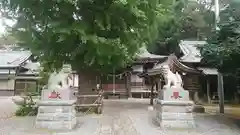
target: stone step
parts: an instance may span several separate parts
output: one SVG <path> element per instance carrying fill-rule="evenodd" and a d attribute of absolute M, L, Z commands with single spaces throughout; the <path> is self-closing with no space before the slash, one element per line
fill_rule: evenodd
<path fill-rule="evenodd" d="M 160 126 L 163 128 L 171 128 L 184 129 L 195 128 L 196 126 L 194 122 L 195 121 L 190 121 L 184 120 L 186 121 L 174 120 L 164 120 L 160 122 Z"/>
<path fill-rule="evenodd" d="M 75 111 L 75 107 L 73 106 L 39 106 L 38 111 L 38 113 L 53 113 L 58 112 L 67 113 L 74 112 Z"/>
<path fill-rule="evenodd" d="M 184 120 L 182 121 L 189 120 L 193 120 L 193 116 L 192 113 L 161 113 L 163 114 L 159 113 L 158 116 L 159 117 L 163 120 Z"/>
<path fill-rule="evenodd" d="M 64 130 L 62 131 L 67 130 L 72 130 L 74 127 L 75 129 L 75 127 L 77 123 L 77 119 L 75 118 L 70 121 L 36 121 L 36 126 L 35 124 L 36 128 L 55 130 L 61 131 Z"/>
<path fill-rule="evenodd" d="M 63 100 L 60 99 L 56 100 L 41 100 L 37 102 L 37 105 L 40 106 L 71 106 L 75 104 L 76 102 L 76 100 Z"/>
<path fill-rule="evenodd" d="M 166 112 L 173 113 L 177 112 L 178 113 L 191 113 L 193 108 L 193 106 L 174 106 L 176 107 L 169 106 L 165 106 L 163 107 L 162 108 L 162 112 Z"/>
<path fill-rule="evenodd" d="M 74 113 L 38 113 L 36 120 L 37 121 L 71 121 L 76 118 L 76 112 Z"/>

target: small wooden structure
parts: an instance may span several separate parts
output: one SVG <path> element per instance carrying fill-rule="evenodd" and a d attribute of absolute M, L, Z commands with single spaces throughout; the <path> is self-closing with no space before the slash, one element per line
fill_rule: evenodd
<path fill-rule="evenodd" d="M 101 114 L 102 113 L 103 103 L 103 91 L 101 91 L 103 90 L 99 91 L 97 95 L 76 95 L 77 99 L 77 102 L 76 109 L 78 112 L 83 111 L 84 113 L 88 113 L 89 111 L 93 111 L 98 114 Z M 89 98 L 92 101 L 92 99 L 97 99 L 94 102 L 89 102 Z"/>
<path fill-rule="evenodd" d="M 187 66 L 178 61 L 177 57 L 173 54 L 169 56 L 167 60 L 161 63 L 156 64 L 153 68 L 142 74 L 141 76 L 145 78 L 150 78 L 152 81 L 152 87 L 154 87 L 154 85 L 157 89 L 157 91 L 162 89 L 162 88 L 164 84 L 164 79 L 161 71 L 161 67 L 164 65 L 168 65 L 169 66 L 171 71 L 174 73 L 178 72 L 181 76 L 183 81 L 184 87 L 185 90 L 189 90 L 190 94 L 190 98 L 191 96 L 193 100 L 194 98 L 194 93 L 200 91 L 199 76 L 201 75 L 201 71 Z"/>
<path fill-rule="evenodd" d="M 97 89 L 96 85 L 101 83 L 99 81 L 99 77 L 95 74 L 94 73 L 78 72 L 78 82 L 79 86 L 77 89 L 77 93 L 76 97 L 77 97 L 76 109 L 77 111 L 81 111 L 87 113 L 90 111 L 93 111 L 99 114 L 100 113 L 102 113 L 103 101 L 103 92 L 101 89 Z M 93 110 L 94 109 L 96 110 Z"/>
<path fill-rule="evenodd" d="M 102 87 L 104 91 L 106 99 L 110 96 L 117 96 L 118 98 L 125 97 L 132 97 L 138 95 L 142 98 L 145 97 L 149 97 L 151 92 L 151 84 L 148 79 L 143 78 L 139 77 L 140 74 L 147 71 L 147 70 L 152 68 L 156 63 L 163 61 L 168 58 L 166 57 L 168 56 L 156 55 L 152 54 L 147 51 L 146 47 L 142 47 L 136 57 L 135 61 L 131 67 L 128 67 L 122 70 L 122 72 L 109 75 L 108 79 L 104 78 L 102 80 Z"/>
<path fill-rule="evenodd" d="M 213 82 L 217 81 L 216 75 L 218 73 L 216 69 L 210 68 L 202 63 L 200 54 L 198 48 L 197 50 L 198 45 L 202 45 L 206 43 L 205 41 L 182 41 L 179 45 L 181 49 L 183 55 L 181 57 L 177 57 L 173 54 L 168 56 L 156 55 L 152 54 L 147 51 L 146 47 L 141 48 L 134 62 L 131 66 L 124 69 L 119 73 L 115 71 L 110 76 L 101 78 L 101 87 L 104 91 L 104 95 L 107 99 L 110 96 L 116 96 L 117 98 L 126 97 L 132 97 L 138 94 L 140 98 L 149 97 L 153 97 L 154 93 L 161 89 L 164 84 L 164 79 L 161 74 L 160 67 L 165 64 L 168 64 L 172 72 L 174 73 L 177 71 L 181 76 L 183 80 L 184 85 L 184 89 L 188 90 L 191 98 L 197 102 L 199 97 L 199 93 L 205 93 L 205 89 L 207 92 L 208 102 L 211 103 L 211 96 L 213 92 L 217 90 L 217 85 Z M 96 86 L 96 76 L 89 77 L 89 73 L 87 78 L 79 81 L 80 87 L 85 87 L 86 91 L 91 91 Z M 92 80 L 95 83 L 88 88 L 84 86 L 87 84 L 86 80 Z"/>

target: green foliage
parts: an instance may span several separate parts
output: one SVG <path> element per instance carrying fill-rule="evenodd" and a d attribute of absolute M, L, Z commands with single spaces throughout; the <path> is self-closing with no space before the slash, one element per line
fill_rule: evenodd
<path fill-rule="evenodd" d="M 26 105 L 22 105 L 22 107 L 21 105 L 15 113 L 16 116 L 36 116 L 37 115 L 38 107 Z"/>
<path fill-rule="evenodd" d="M 163 54 L 167 55 L 171 53 L 174 53 L 178 55 L 180 51 L 179 44 L 180 40 L 190 39 L 197 40 L 203 40 L 211 34 L 214 23 L 215 23 L 214 18 L 214 12 L 210 10 L 211 8 L 211 3 L 208 2 L 204 0 L 193 1 L 185 0 L 179 0 L 172 4 L 171 4 L 167 7 L 169 15 L 161 25 L 159 28 L 159 35 L 158 39 L 155 44 L 152 45 L 151 51 L 158 54 Z"/>
<path fill-rule="evenodd" d="M 39 96 L 39 93 L 35 92 L 30 92 L 32 93 L 28 93 L 25 97 L 24 95 L 24 99 L 25 101 L 23 105 L 22 105 L 16 110 L 15 115 L 18 116 L 33 116 L 37 115 L 38 110 L 38 106 L 37 106 L 35 101 L 34 103 L 33 96 Z"/>
<path fill-rule="evenodd" d="M 92 114 L 96 113 L 96 115 L 98 111 L 98 107 L 94 107 L 88 108 L 90 107 L 85 107 L 77 108 L 76 106 L 76 110 L 79 112 L 90 114 Z"/>
<path fill-rule="evenodd" d="M 50 72 L 48 71 L 42 70 L 44 71 L 41 71 L 39 75 L 41 78 L 39 81 L 39 85 L 42 86 L 46 85 L 48 83 L 48 79 L 50 75 Z"/>
<path fill-rule="evenodd" d="M 18 39 L 22 46 L 28 48 L 43 61 L 44 65 L 50 69 L 60 68 L 63 63 L 69 63 L 78 70 L 99 71 L 111 72 L 113 67 L 118 68 L 123 67 L 133 60 L 138 49 L 143 45 L 149 44 L 157 38 L 159 23 L 164 19 L 166 12 L 164 2 L 159 3 L 159 0 L 33 0 L 29 1 L 23 0 L 2 0 L 0 4 L 2 13 L 6 17 L 16 20 L 17 22 L 11 32 Z"/>
<path fill-rule="evenodd" d="M 156 54 L 166 54 L 176 52 L 176 49 L 180 40 L 179 37 L 181 26 L 181 25 L 179 22 L 179 14 L 181 11 L 185 3 L 185 0 L 180 0 L 182 1 L 168 1 L 168 3 L 164 6 L 167 15 L 164 19 L 159 25 L 158 30 L 159 34 L 157 39 L 154 43 L 150 45 L 150 51 Z"/>
<path fill-rule="evenodd" d="M 219 25 L 220 30 L 218 31 L 213 32 L 211 36 L 207 39 L 208 44 L 207 44 L 201 48 L 201 54 L 203 57 L 203 61 L 211 65 L 221 69 L 223 72 L 236 74 L 235 73 L 236 69 L 240 67 L 240 58 L 239 60 L 240 52 L 240 39 L 239 41 L 240 33 L 240 2 L 231 1 L 231 2 L 227 8 L 221 12 L 220 13 L 220 20 L 221 18 Z"/>
<path fill-rule="evenodd" d="M 180 22 L 182 26 L 181 37 L 183 39 L 188 39 L 203 40 L 207 37 L 208 37 L 211 32 L 213 27 L 215 23 L 214 17 L 214 13 L 211 9 L 212 5 L 205 0 L 199 0 L 197 1 L 190 1 L 187 3 L 182 11 L 181 17 L 180 18 Z"/>

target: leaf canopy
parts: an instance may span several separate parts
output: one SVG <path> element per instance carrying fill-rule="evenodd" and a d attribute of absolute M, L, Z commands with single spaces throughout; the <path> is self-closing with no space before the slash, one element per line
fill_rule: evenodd
<path fill-rule="evenodd" d="M 220 12 L 220 22 L 218 26 L 219 26 L 220 30 L 218 31 L 214 31 L 207 41 L 208 41 L 206 45 L 201 48 L 201 54 L 203 57 L 203 61 L 206 63 L 218 68 L 224 72 L 227 73 L 233 73 L 235 74 L 236 69 L 240 67 L 240 58 L 239 60 L 240 52 L 240 38 L 239 40 L 240 34 L 240 2 L 238 1 L 231 0 L 226 8 Z"/>
<path fill-rule="evenodd" d="M 4 17 L 16 20 L 16 25 L 12 28 L 11 32 L 18 40 L 21 46 L 28 48 L 43 61 L 45 65 L 51 68 L 60 68 L 63 63 L 69 63 L 79 70 L 98 71 L 105 72 L 112 71 L 112 68 L 119 68 L 124 67 L 135 58 L 136 53 L 141 46 L 149 44 L 157 38 L 159 25 L 168 14 L 165 1 L 153 0 L 33 0 L 29 1 L 23 0 L 2 0 L 0 4 L 2 14 Z"/>

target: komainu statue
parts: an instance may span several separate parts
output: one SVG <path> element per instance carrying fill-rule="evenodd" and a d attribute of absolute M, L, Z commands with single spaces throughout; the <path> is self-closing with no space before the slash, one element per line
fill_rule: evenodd
<path fill-rule="evenodd" d="M 164 75 L 165 84 L 164 88 L 177 87 L 175 86 L 182 87 L 182 81 L 181 77 L 178 73 L 177 71 L 175 75 L 170 69 L 168 65 L 163 65 L 161 69 L 162 69 L 163 77 Z"/>
<path fill-rule="evenodd" d="M 55 72 L 51 73 L 48 81 L 47 88 L 47 89 L 52 90 L 63 89 L 67 88 L 66 89 L 71 87 L 72 83 L 71 83 L 73 78 L 71 78 L 71 68 L 66 66 L 67 65 L 63 66 L 62 70 L 58 71 L 60 72 Z"/>

